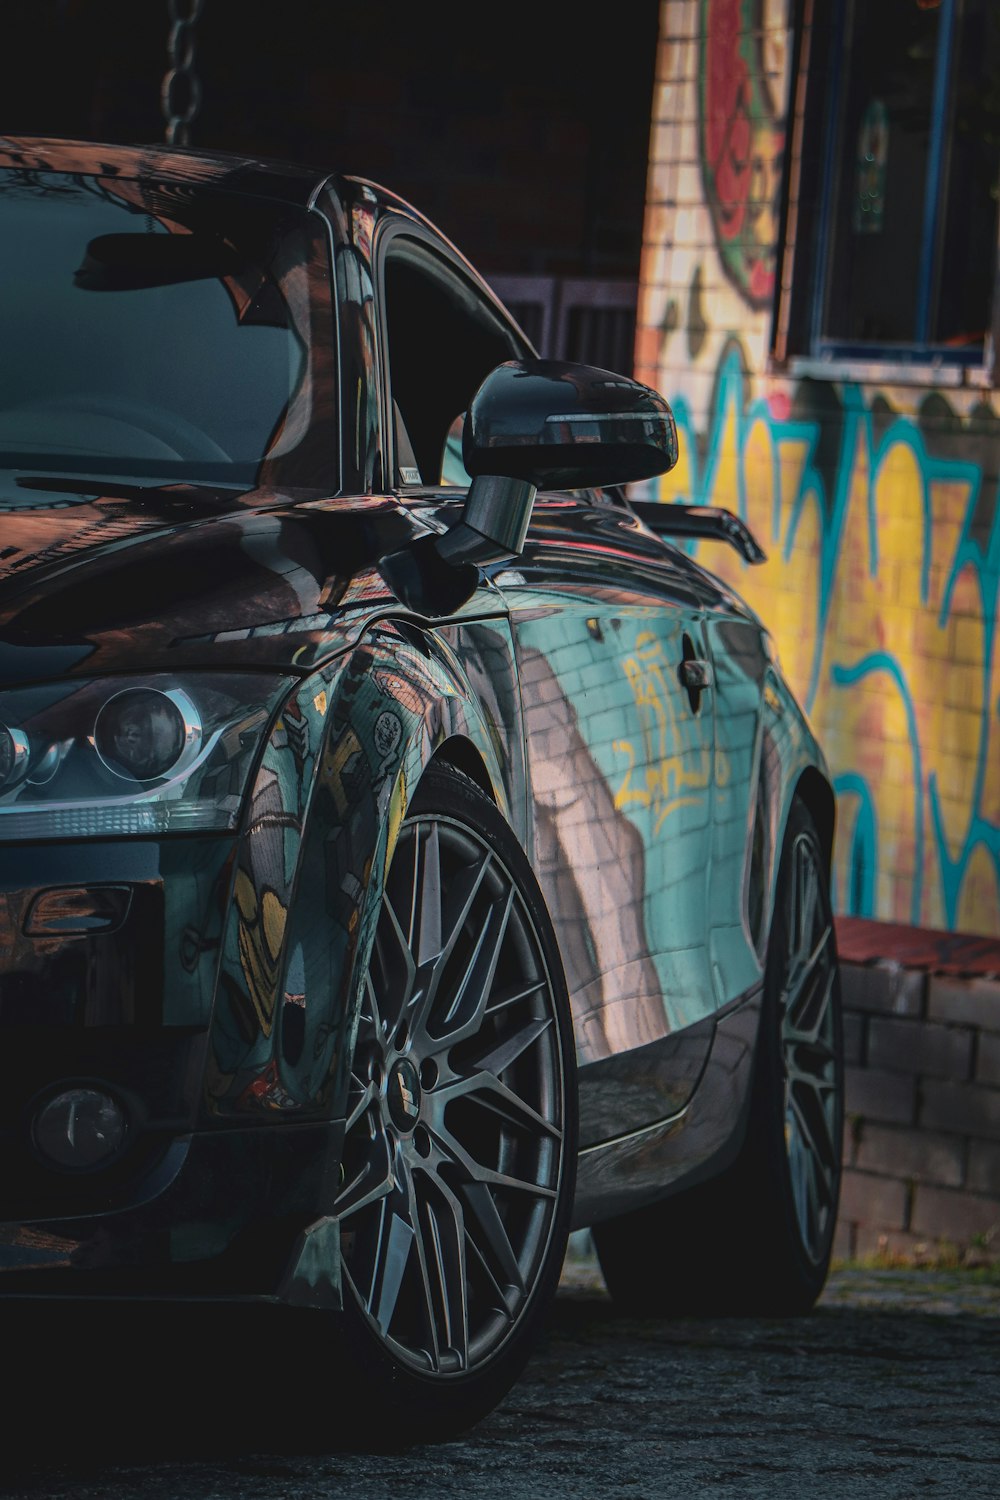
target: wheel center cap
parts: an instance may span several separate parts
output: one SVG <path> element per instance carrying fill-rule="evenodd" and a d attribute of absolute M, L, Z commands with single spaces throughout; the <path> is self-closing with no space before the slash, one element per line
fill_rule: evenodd
<path fill-rule="evenodd" d="M 411 1131 L 416 1124 L 420 1113 L 421 1090 L 417 1070 L 409 1059 L 400 1059 L 393 1068 L 388 1081 L 387 1100 L 390 1114 L 394 1124 L 402 1131 Z"/>

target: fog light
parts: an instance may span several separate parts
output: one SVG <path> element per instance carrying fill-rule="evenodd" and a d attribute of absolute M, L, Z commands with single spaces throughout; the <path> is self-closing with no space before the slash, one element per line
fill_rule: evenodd
<path fill-rule="evenodd" d="M 40 1108 L 34 1118 L 32 1134 L 36 1149 L 47 1161 L 61 1168 L 76 1169 L 94 1168 L 109 1162 L 121 1149 L 127 1132 L 127 1118 L 119 1104 L 109 1095 L 95 1088 L 79 1087 L 63 1092 L 52 1098 Z"/>

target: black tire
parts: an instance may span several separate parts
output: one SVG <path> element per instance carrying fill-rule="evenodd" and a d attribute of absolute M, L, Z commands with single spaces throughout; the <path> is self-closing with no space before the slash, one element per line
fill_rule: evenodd
<path fill-rule="evenodd" d="M 839 974 L 826 865 L 816 828 L 802 800 L 794 799 L 791 809 L 778 872 L 775 909 L 769 940 L 748 1127 L 737 1161 L 719 1176 L 629 1216 L 593 1228 L 593 1236 L 608 1290 L 623 1311 L 677 1315 L 728 1314 L 794 1315 L 809 1311 L 822 1291 L 828 1272 L 839 1199 L 843 1113 L 843 1073 Z"/>
<path fill-rule="evenodd" d="M 575 1051 L 569 1003 L 551 923 L 528 861 L 498 809 L 469 778 L 443 764 L 427 771 L 399 832 L 376 934 L 355 1048 L 338 1213 L 343 1253 L 344 1333 L 350 1365 L 343 1372 L 355 1438 L 371 1448 L 388 1448 L 455 1435 L 491 1411 L 518 1377 L 533 1348 L 562 1270 L 575 1186 L 577 1130 Z"/>

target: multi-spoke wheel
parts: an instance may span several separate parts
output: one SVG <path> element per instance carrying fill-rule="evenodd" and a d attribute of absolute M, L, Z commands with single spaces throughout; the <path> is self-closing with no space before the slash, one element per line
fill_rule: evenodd
<path fill-rule="evenodd" d="M 594 1228 L 594 1236 L 605 1278 L 614 1299 L 632 1310 L 684 1313 L 754 1312 L 793 1313 L 808 1311 L 823 1288 L 828 1270 L 839 1200 L 843 1091 L 839 974 L 825 860 L 815 826 L 803 803 L 796 798 L 791 809 L 779 867 L 774 915 L 770 933 L 749 1120 L 743 1146 L 735 1163 L 713 1179 L 630 1216 Z"/>
<path fill-rule="evenodd" d="M 444 766 L 427 773 L 401 830 L 390 867 L 364 991 L 353 1061 L 341 1187 L 336 1209 L 341 1228 L 346 1316 L 358 1356 L 358 1374 L 392 1436 L 435 1436 L 467 1426 L 496 1404 L 522 1368 L 561 1267 L 569 1221 L 575 1169 L 575 1090 L 572 1027 L 555 942 L 530 866 L 495 806 L 466 778 Z"/>
<path fill-rule="evenodd" d="M 771 941 L 779 946 L 780 986 L 776 999 L 780 1026 L 780 1073 L 783 1097 L 783 1132 L 789 1184 L 803 1256 L 825 1274 L 837 1212 L 841 1163 L 842 1097 L 837 961 L 830 908 L 820 849 L 812 824 L 797 816 L 789 830 L 780 890 L 781 905 Z"/>

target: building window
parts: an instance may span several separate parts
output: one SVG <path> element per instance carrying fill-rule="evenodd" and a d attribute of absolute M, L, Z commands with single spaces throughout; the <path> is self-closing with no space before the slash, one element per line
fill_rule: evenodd
<path fill-rule="evenodd" d="M 998 178 L 1000 174 L 1000 3 L 989 0 L 802 0 L 799 55 L 804 85 L 796 97 L 787 253 L 799 242 L 792 264 L 792 309 L 778 324 L 777 350 L 839 360 L 852 358 L 980 365 L 991 359 L 998 260 Z"/>

